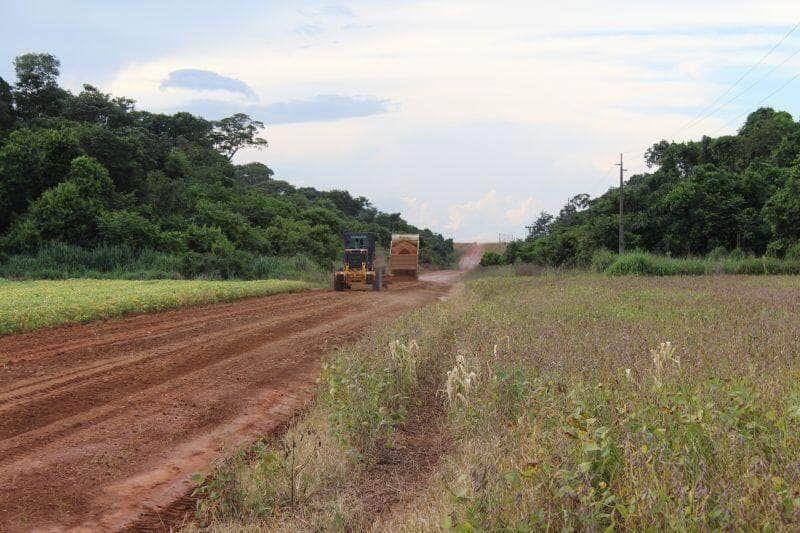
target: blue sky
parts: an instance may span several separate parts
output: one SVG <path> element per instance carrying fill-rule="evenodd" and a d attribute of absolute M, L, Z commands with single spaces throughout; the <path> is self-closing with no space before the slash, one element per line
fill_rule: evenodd
<path fill-rule="evenodd" d="M 263 161 L 289 182 L 323 188 L 343 188 L 372 199 L 382 209 L 400 211 L 413 222 L 464 240 L 496 238 L 498 233 L 522 235 L 524 225 L 541 210 L 557 211 L 567 198 L 579 192 L 600 193 L 615 182 L 611 164 L 625 150 L 631 171 L 642 169 L 640 152 L 660 137 L 694 138 L 704 133 L 735 131 L 736 119 L 800 71 L 800 54 L 775 67 L 800 48 L 800 28 L 724 99 L 724 103 L 774 68 L 768 77 L 706 119 L 683 128 L 800 20 L 796 1 L 751 1 L 595 2 L 475 1 L 470 0 L 335 2 L 70 1 L 0 0 L 0 76 L 13 81 L 12 57 L 28 51 L 50 51 L 62 60 L 62 85 L 75 91 L 86 81 L 116 95 L 134 98 L 139 108 L 157 111 L 189 110 L 212 118 L 242 110 L 267 123 L 268 150 L 240 152 L 238 162 Z M 799 79 L 762 103 L 800 114 Z"/>

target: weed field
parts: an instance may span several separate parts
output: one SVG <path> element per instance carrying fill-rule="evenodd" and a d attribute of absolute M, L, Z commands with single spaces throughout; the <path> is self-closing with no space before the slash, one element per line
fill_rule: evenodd
<path fill-rule="evenodd" d="M 369 528 L 386 531 L 595 529 L 696 530 L 721 529 L 797 530 L 800 523 L 800 278 L 780 276 L 612 277 L 597 275 L 546 274 L 542 276 L 474 278 L 449 301 L 413 312 L 372 338 L 332 354 L 324 366 L 317 405 L 281 439 L 231 459 L 200 484 L 200 521 L 214 530 L 238 530 L 244 526 L 308 529 Z M 445 435 L 447 444 L 437 447 L 413 483 L 404 485 L 404 461 L 416 441 L 407 438 L 410 424 L 423 424 L 416 432 Z M 397 487 L 394 495 L 383 493 L 379 512 L 374 503 L 375 486 Z"/>
<path fill-rule="evenodd" d="M 299 281 L 271 280 L 255 281 L 189 281 L 167 280 L 139 281 L 117 280 L 73 279 L 52 281 L 14 281 L 0 280 L 0 334 L 31 330 L 68 323 L 83 322 L 117 316 L 130 313 L 151 312 L 186 306 L 303 290 L 315 287 L 315 285 Z"/>

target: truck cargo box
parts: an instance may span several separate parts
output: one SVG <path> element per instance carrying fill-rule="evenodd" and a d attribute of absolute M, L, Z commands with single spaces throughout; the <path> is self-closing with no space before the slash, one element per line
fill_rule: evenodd
<path fill-rule="evenodd" d="M 418 234 L 393 234 L 391 242 L 389 262 L 389 271 L 392 276 L 397 276 L 408 277 L 416 279 L 418 275 L 419 265 L 419 250 L 420 240 Z"/>

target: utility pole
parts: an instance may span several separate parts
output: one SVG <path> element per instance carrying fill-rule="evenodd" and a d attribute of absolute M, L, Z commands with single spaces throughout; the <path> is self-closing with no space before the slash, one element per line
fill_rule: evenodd
<path fill-rule="evenodd" d="M 625 253 L 624 230 L 624 224 L 623 220 L 624 210 L 624 172 L 628 169 L 624 169 L 623 162 L 623 155 L 621 152 L 620 157 L 620 163 L 614 165 L 620 167 L 619 205 L 619 254 L 621 255 Z"/>

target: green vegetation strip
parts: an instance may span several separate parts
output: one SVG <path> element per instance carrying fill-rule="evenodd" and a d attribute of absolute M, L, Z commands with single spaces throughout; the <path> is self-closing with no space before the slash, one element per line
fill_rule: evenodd
<path fill-rule="evenodd" d="M 283 530 L 334 530 L 343 527 L 381 531 L 704 530 L 796 530 L 800 525 L 800 468 L 800 360 L 798 356 L 800 281 L 797 277 L 621 277 L 547 274 L 527 277 L 502 276 L 474 279 L 450 301 L 415 311 L 373 337 L 331 355 L 323 368 L 318 403 L 282 440 L 257 447 L 254 453 L 237 455 L 201 485 L 200 519 L 214 532 L 254 528 Z M 411 419 L 431 427 L 414 427 L 416 433 L 444 430 L 451 445 L 420 484 L 404 488 L 385 459 L 403 451 L 401 427 Z M 389 468 L 387 483 L 398 487 L 412 503 L 376 518 L 363 498 Z M 440 406 L 440 415 L 426 407 L 424 418 L 411 416 L 430 402 Z"/>
<path fill-rule="evenodd" d="M 246 281 L 189 281 L 167 280 L 140 281 L 81 279 L 52 281 L 14 281 L 0 280 L 0 334 L 27 331 L 68 323 L 85 322 L 133 313 L 151 312 L 186 306 L 305 290 L 317 286 L 308 282 L 280 280 Z"/>
<path fill-rule="evenodd" d="M 800 260 L 781 259 L 773 257 L 739 257 L 724 255 L 719 257 L 689 258 L 680 258 L 660 256 L 642 252 L 636 252 L 617 256 L 608 252 L 596 252 L 592 261 L 592 269 L 611 275 L 634 275 L 657 276 L 726 274 L 769 275 L 785 274 L 790 275 L 800 274 Z"/>

